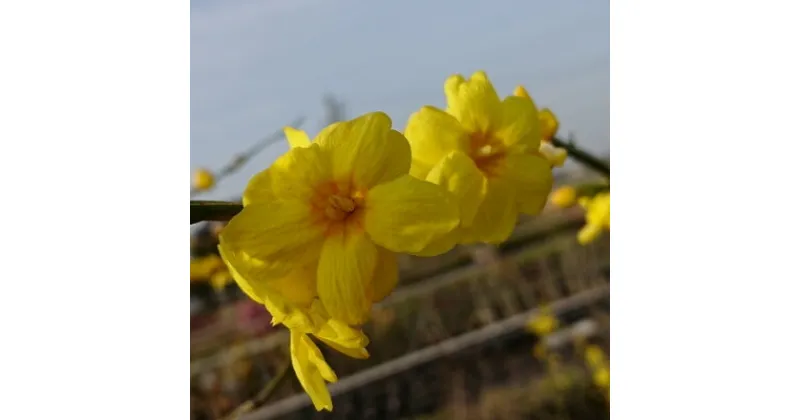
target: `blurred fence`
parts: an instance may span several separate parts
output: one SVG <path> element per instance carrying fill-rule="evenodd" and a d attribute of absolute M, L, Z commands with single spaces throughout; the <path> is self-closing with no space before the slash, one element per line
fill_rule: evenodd
<path fill-rule="evenodd" d="M 365 330 L 371 339 L 369 360 L 354 360 L 320 346 L 341 380 L 330 386 L 335 408 L 333 413 L 316 413 L 296 380 L 277 390 L 272 403 L 248 414 L 245 419 L 380 419 L 403 418 L 433 413 L 460 399 L 466 404 L 478 402 L 480 393 L 488 387 L 529 378 L 540 370 L 530 353 L 535 338 L 521 328 L 541 304 L 548 303 L 565 323 L 587 318 L 589 310 L 608 310 L 609 250 L 607 237 L 586 247 L 576 244 L 575 233 L 583 223 L 581 212 L 548 212 L 520 224 L 512 237 L 499 247 L 477 246 L 459 248 L 437 260 L 408 258 L 402 268 L 403 278 L 397 291 L 377 307 Z M 244 363 L 248 381 L 229 381 L 236 384 L 222 392 L 237 396 L 229 404 L 235 404 L 252 395 L 288 360 L 288 334 L 281 330 L 269 335 L 191 362 L 194 388 L 237 370 L 237 364 Z"/>

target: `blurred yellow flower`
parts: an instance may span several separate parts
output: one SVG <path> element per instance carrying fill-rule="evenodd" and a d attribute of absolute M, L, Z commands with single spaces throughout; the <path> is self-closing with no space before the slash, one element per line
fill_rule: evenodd
<path fill-rule="evenodd" d="M 207 281 L 215 273 L 221 270 L 225 270 L 225 264 L 219 256 L 215 254 L 209 254 L 207 256 L 190 260 L 190 279 L 193 281 L 200 281 L 198 280 Z"/>
<path fill-rule="evenodd" d="M 595 345 L 590 345 L 586 347 L 584 353 L 584 357 L 587 364 L 592 369 L 597 369 L 603 367 L 606 363 L 605 354 L 599 346 Z"/>
<path fill-rule="evenodd" d="M 233 278 L 225 267 L 224 269 L 217 271 L 211 275 L 209 281 L 214 290 L 219 291 L 217 292 L 224 290 L 227 285 L 233 282 Z"/>
<path fill-rule="evenodd" d="M 446 112 L 428 105 L 411 115 L 405 130 L 412 152 L 411 175 L 444 186 L 457 197 L 461 210 L 461 222 L 460 227 L 427 248 L 421 255 L 433 255 L 450 249 L 457 243 L 500 243 L 509 237 L 517 220 L 518 213 L 537 215 L 544 206 L 553 181 L 550 165 L 538 152 L 542 136 L 541 123 L 533 101 L 513 96 L 500 100 L 486 73 L 479 71 L 466 80 L 460 74 L 448 77 L 444 87 L 447 103 Z"/>
<path fill-rule="evenodd" d="M 382 299 L 394 288 L 397 277 L 396 252 L 417 253 L 459 225 L 459 212 L 456 202 L 446 190 L 408 175 L 411 160 L 409 146 L 402 134 L 391 129 L 391 121 L 385 113 L 375 112 L 334 126 L 321 132 L 314 141 L 304 147 L 294 147 L 274 162 L 271 167 L 252 177 L 243 195 L 244 209 L 232 219 L 219 235 L 222 258 L 240 274 L 239 286 L 254 299 L 263 301 L 257 290 L 271 287 L 288 296 L 299 286 L 289 282 L 278 286 L 276 282 L 298 271 L 312 271 L 313 285 L 303 292 L 315 291 L 327 313 L 333 318 L 351 325 L 361 324 L 367 320 L 372 302 Z"/>
<path fill-rule="evenodd" d="M 559 207 L 563 208 L 567 208 L 575 205 L 577 201 L 577 192 L 575 188 L 571 186 L 564 186 L 557 189 L 551 193 L 550 198 L 551 203 Z"/>
<path fill-rule="evenodd" d="M 593 381 L 595 385 L 602 389 L 608 389 L 610 386 L 610 372 L 608 368 L 603 367 L 594 371 L 593 376 Z"/>
<path fill-rule="evenodd" d="M 545 108 L 540 110 L 538 114 L 542 127 L 542 141 L 539 148 L 539 153 L 547 159 L 554 166 L 559 167 L 563 166 L 567 156 L 567 152 L 565 149 L 556 147 L 552 144 L 552 140 L 559 127 L 559 122 L 555 115 L 550 109 Z M 529 100 L 533 100 L 523 86 L 517 86 L 513 93 L 514 96 Z"/>
<path fill-rule="evenodd" d="M 596 239 L 604 230 L 608 231 L 610 228 L 610 193 L 606 192 L 598 194 L 591 199 L 583 198 L 578 202 L 586 209 L 586 222 L 584 226 L 578 233 L 578 242 L 585 245 Z"/>
<path fill-rule="evenodd" d="M 203 191 L 208 190 L 213 187 L 215 183 L 215 179 L 213 174 L 209 171 L 202 168 L 195 171 L 193 182 L 193 187 L 198 190 Z"/>
<path fill-rule="evenodd" d="M 528 331 L 532 332 L 538 336 L 543 337 L 553 332 L 558 328 L 559 324 L 558 320 L 547 307 L 543 307 L 538 314 L 531 319 L 527 325 Z"/>

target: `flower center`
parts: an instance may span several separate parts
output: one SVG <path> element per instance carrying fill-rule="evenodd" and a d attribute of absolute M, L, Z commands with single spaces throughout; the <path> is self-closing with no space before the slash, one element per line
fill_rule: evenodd
<path fill-rule="evenodd" d="M 506 154 L 506 148 L 500 140 L 488 133 L 477 132 L 470 135 L 470 150 L 469 154 L 476 165 L 484 174 L 488 176 L 495 175 Z"/>
<path fill-rule="evenodd" d="M 327 205 L 325 209 L 325 214 L 330 220 L 337 221 L 344 220 L 349 215 L 355 211 L 356 207 L 356 202 L 351 198 L 335 194 L 329 196 Z"/>

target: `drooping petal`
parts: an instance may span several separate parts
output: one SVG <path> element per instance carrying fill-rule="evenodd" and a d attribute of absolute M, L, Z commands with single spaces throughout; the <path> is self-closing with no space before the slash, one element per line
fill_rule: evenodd
<path fill-rule="evenodd" d="M 490 178 L 487 183 L 487 193 L 477 212 L 471 227 L 466 230 L 462 239 L 462 243 L 468 243 L 483 242 L 495 244 L 505 241 L 512 233 L 517 220 L 517 206 L 515 200 L 514 188 L 506 181 L 498 178 Z"/>
<path fill-rule="evenodd" d="M 300 200 L 308 203 L 314 194 L 317 186 L 331 179 L 330 162 L 317 144 L 312 144 L 307 147 L 296 147 L 291 149 L 279 158 L 267 169 L 255 175 L 249 182 L 243 194 L 243 203 L 245 207 L 257 203 L 271 202 L 277 200 Z"/>
<path fill-rule="evenodd" d="M 259 270 L 262 275 L 269 275 L 276 278 L 287 274 L 295 268 L 309 263 L 315 260 L 319 253 L 325 228 L 313 221 L 310 205 L 294 200 L 284 200 L 252 204 L 246 207 L 229 222 L 219 235 L 220 246 L 225 249 L 228 256 L 238 261 L 257 260 L 260 265 Z"/>
<path fill-rule="evenodd" d="M 455 117 L 439 109 L 429 106 L 425 106 L 410 116 L 405 129 L 405 135 L 410 144 L 412 157 L 416 164 L 431 167 L 436 164 L 452 150 L 467 151 L 469 144 L 469 137 L 468 133 Z"/>
<path fill-rule="evenodd" d="M 310 346 L 317 347 L 305 334 L 297 331 L 291 331 L 290 336 L 290 351 L 292 364 L 299 382 L 311 399 L 317 411 L 325 410 L 332 411 L 333 406 L 331 396 L 325 384 L 325 380 L 318 367 L 315 363 L 319 363 L 319 360 L 312 360 L 310 353 Z M 331 372 L 330 367 L 322 359 L 323 369 L 326 373 Z"/>
<path fill-rule="evenodd" d="M 314 335 L 327 345 L 340 352 L 356 359 L 365 359 L 370 356 L 365 347 L 369 344 L 369 339 L 361 330 L 353 328 L 335 319 L 329 319 Z"/>
<path fill-rule="evenodd" d="M 371 303 L 367 297 L 366 290 L 374 273 L 377 260 L 377 248 L 373 242 L 363 233 L 341 233 L 328 237 L 323 245 L 318 268 L 318 281 L 317 288 L 320 299 L 331 316 L 352 325 L 362 324 L 368 319 Z"/>
<path fill-rule="evenodd" d="M 495 135 L 502 140 L 505 145 L 511 147 L 513 146 L 526 148 L 530 150 L 537 150 L 542 137 L 542 130 L 537 110 L 532 100 L 522 98 L 514 96 L 509 96 L 503 100 L 501 107 L 502 109 L 502 123 L 496 128 Z"/>
<path fill-rule="evenodd" d="M 447 99 L 447 112 L 455 116 L 468 131 L 486 133 L 501 122 L 501 105 L 499 97 L 485 72 L 477 71 L 467 81 L 458 75 L 449 77 L 445 84 L 445 92 Z"/>
<path fill-rule="evenodd" d="M 339 124 L 325 135 L 321 134 L 318 141 L 321 147 L 331 155 L 332 174 L 335 181 L 352 180 L 356 189 L 367 190 L 373 186 L 393 179 L 408 172 L 411 160 L 411 154 L 408 142 L 400 133 L 391 129 L 391 119 L 383 112 L 374 112 Z"/>
<path fill-rule="evenodd" d="M 378 247 L 377 261 L 374 275 L 368 289 L 367 295 L 372 302 L 377 302 L 381 301 L 389 295 L 395 288 L 398 282 L 399 272 L 397 258 L 396 254 L 381 247 Z"/>
<path fill-rule="evenodd" d="M 531 215 L 536 215 L 544 208 L 553 185 L 553 177 L 549 162 L 542 157 L 530 154 L 513 154 L 506 157 L 500 171 L 499 177 L 513 186 L 519 211 Z"/>
<path fill-rule="evenodd" d="M 286 126 L 283 130 L 289 144 L 291 148 L 300 147 L 305 147 L 310 146 L 311 142 L 307 134 L 302 130 L 301 130 Z"/>
<path fill-rule="evenodd" d="M 542 128 L 542 139 L 547 142 L 551 141 L 557 131 L 559 127 L 559 122 L 554 113 L 548 108 L 545 108 L 540 110 L 538 114 Z"/>
<path fill-rule="evenodd" d="M 478 208 L 486 193 L 486 178 L 477 167 L 470 157 L 459 151 L 452 151 L 436 164 L 426 178 L 426 181 L 442 186 L 454 195 L 458 201 L 460 209 L 461 226 L 467 227 L 471 225 Z"/>
<path fill-rule="evenodd" d="M 369 191 L 365 198 L 365 206 L 364 227 L 372 240 L 377 244 L 394 252 L 416 253 L 422 250 L 431 242 L 454 229 L 460 222 L 457 202 L 453 195 L 440 186 L 406 175 L 398 178 L 391 182 L 379 185 Z"/>

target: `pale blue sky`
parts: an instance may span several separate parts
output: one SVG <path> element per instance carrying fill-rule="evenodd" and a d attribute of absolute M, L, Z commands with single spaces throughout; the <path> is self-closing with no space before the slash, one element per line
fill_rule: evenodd
<path fill-rule="evenodd" d="M 395 128 L 402 130 L 410 114 L 424 104 L 444 106 L 443 82 L 452 72 L 467 75 L 478 69 L 486 70 L 501 96 L 510 94 L 516 84 L 524 84 L 539 106 L 552 108 L 562 122 L 562 134 L 573 131 L 579 143 L 596 152 L 607 152 L 609 141 L 609 2 L 569 0 L 548 1 L 426 0 L 384 1 L 349 0 L 191 0 L 191 167 L 220 168 L 235 154 L 302 114 L 309 118 L 303 128 L 314 134 L 321 126 L 324 111 L 320 102 L 324 93 L 330 92 L 346 103 L 348 117 L 380 109 L 392 117 Z M 203 198 L 226 199 L 239 194 L 253 174 L 266 167 L 288 147 L 281 141 L 265 151 Z"/>

